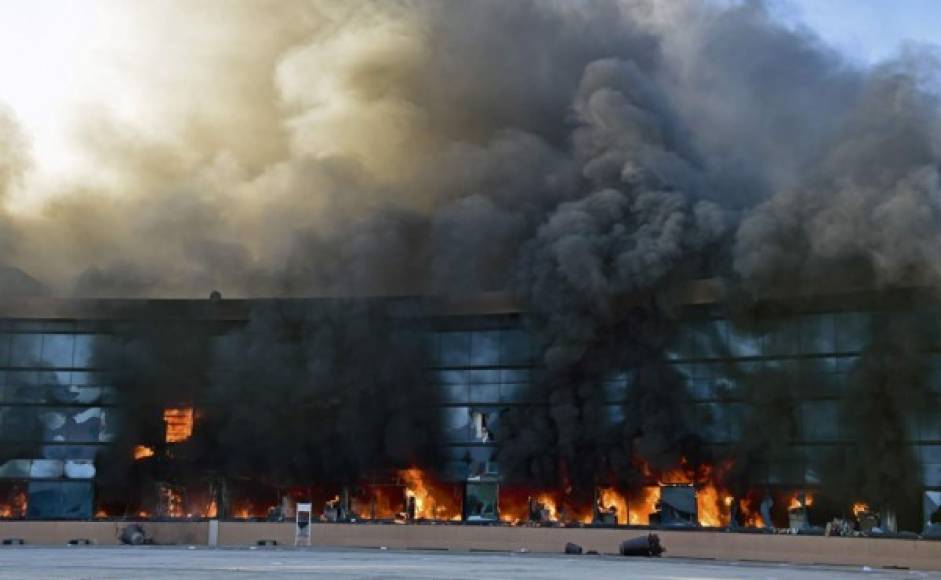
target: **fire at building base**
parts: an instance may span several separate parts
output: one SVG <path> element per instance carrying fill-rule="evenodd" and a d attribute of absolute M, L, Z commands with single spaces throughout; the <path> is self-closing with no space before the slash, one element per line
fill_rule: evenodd
<path fill-rule="evenodd" d="M 314 517 L 323 522 L 513 526 L 699 528 L 845 536 L 898 534 L 907 529 L 933 535 L 939 523 L 937 465 L 929 427 L 897 449 L 921 459 L 922 471 L 907 475 L 913 494 L 886 494 L 863 465 L 857 474 L 840 462 L 845 481 L 827 471 L 832 457 L 849 454 L 864 441 L 838 425 L 844 419 L 839 392 L 809 396 L 795 386 L 784 399 L 763 400 L 762 385 L 788 381 L 860 381 L 864 335 L 890 312 L 846 311 L 839 299 L 830 310 L 792 313 L 760 332 L 716 316 L 711 304 L 690 303 L 670 339 L 658 380 L 682 385 L 679 406 L 656 408 L 656 395 L 643 395 L 646 367 L 618 368 L 598 377 L 603 403 L 569 407 L 581 414 L 581 430 L 591 425 L 604 435 L 577 443 L 587 459 L 562 454 L 557 440 L 562 432 L 539 433 L 546 415 L 564 410 L 542 400 L 546 372 L 524 314 L 505 297 L 484 308 L 437 304 L 425 299 L 380 300 L 365 310 L 323 300 L 172 302 L 99 301 L 92 304 L 8 305 L 5 340 L 15 348 L 3 354 L 8 376 L 22 372 L 23 364 L 41 368 L 36 379 L 53 383 L 21 400 L 10 395 L 0 410 L 5 426 L 19 421 L 28 437 L 4 435 L 7 456 L 0 465 L 0 519 L 71 519 L 291 521 L 297 503 L 312 503 Z M 768 407 L 782 406 L 788 430 L 764 435 L 755 421 L 770 421 Z M 306 366 L 329 344 L 349 351 L 335 354 L 325 375 Z M 674 422 L 664 430 L 649 419 L 659 413 L 694 416 L 691 423 Z M 385 382 L 391 372 L 424 385 L 413 392 Z M 366 323 L 371 342 L 348 329 Z M 360 364 L 370 357 L 381 373 Z M 774 343 L 794 339 L 789 350 Z M 651 440 L 662 448 L 650 453 Z"/>

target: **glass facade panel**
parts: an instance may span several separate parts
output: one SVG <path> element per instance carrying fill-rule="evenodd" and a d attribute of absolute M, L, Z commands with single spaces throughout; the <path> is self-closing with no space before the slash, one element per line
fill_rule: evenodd
<path fill-rule="evenodd" d="M 488 369 L 486 370 L 472 370 L 468 372 L 468 376 L 470 384 L 499 384 L 501 381 L 501 372 L 497 369 Z"/>
<path fill-rule="evenodd" d="M 749 332 L 743 329 L 738 329 L 734 327 L 730 327 L 729 334 L 729 348 L 730 354 L 734 357 L 754 357 L 761 356 L 763 351 L 762 343 L 763 339 L 760 335 Z"/>
<path fill-rule="evenodd" d="M 439 355 L 438 366 L 468 366 L 470 363 L 470 345 L 471 334 L 467 332 L 443 332 L 439 334 Z"/>
<path fill-rule="evenodd" d="M 501 369 L 501 382 L 506 383 L 520 383 L 529 382 L 530 378 L 530 369 Z"/>
<path fill-rule="evenodd" d="M 434 371 L 430 373 L 430 380 L 435 383 L 439 384 L 454 385 L 464 385 L 468 383 L 468 371 L 464 370 L 441 370 L 439 371 Z"/>
<path fill-rule="evenodd" d="M 507 403 L 521 403 L 526 401 L 527 397 L 528 384 L 502 384 L 500 388 L 500 401 Z"/>
<path fill-rule="evenodd" d="M 471 386 L 469 390 L 471 402 L 478 403 L 496 403 L 500 401 L 500 385 L 496 384 L 481 384 Z"/>
<path fill-rule="evenodd" d="M 500 331 L 480 331 L 472 333 L 471 344 L 470 364 L 474 366 L 495 366 L 500 364 Z"/>
<path fill-rule="evenodd" d="M 837 351 L 834 318 L 830 313 L 801 316 L 801 341 L 800 352 L 808 354 L 829 354 Z"/>
<path fill-rule="evenodd" d="M 5 366 L 9 364 L 10 350 L 11 339 L 11 335 L 7 334 L 0 334 L 0 365 Z"/>
<path fill-rule="evenodd" d="M 67 334 L 44 334 L 42 344 L 42 354 L 41 359 L 44 365 L 55 367 L 71 367 L 73 362 L 74 336 Z"/>
<path fill-rule="evenodd" d="M 941 418 L 935 412 L 922 417 L 920 421 L 920 440 L 924 442 L 941 442 Z M 936 401 L 933 409 L 941 409 L 941 401 Z"/>
<path fill-rule="evenodd" d="M 95 341 L 98 335 L 84 334 L 78 334 L 75 338 L 73 362 L 73 366 L 77 368 L 90 368 L 94 365 L 92 359 L 95 346 Z"/>
<path fill-rule="evenodd" d="M 28 517 L 38 519 L 87 519 L 92 517 L 92 509 L 93 489 L 91 482 L 55 481 L 30 481 L 28 489 L 29 494 L 28 511 Z"/>
<path fill-rule="evenodd" d="M 457 407 L 447 408 L 443 410 L 443 422 L 445 426 L 445 436 L 449 442 L 468 442 L 471 440 L 470 415 L 470 407 Z"/>
<path fill-rule="evenodd" d="M 724 320 L 697 320 L 684 325 L 685 327 L 681 332 L 686 338 L 681 338 L 679 358 L 692 358 L 697 359 L 722 358 L 728 356 L 729 330 L 728 322 Z"/>
<path fill-rule="evenodd" d="M 625 408 L 621 405 L 606 405 L 602 407 L 604 414 L 604 421 L 606 426 L 615 426 L 624 422 L 625 418 Z"/>
<path fill-rule="evenodd" d="M 459 384 L 445 384 L 440 386 L 442 399 L 444 403 L 448 404 L 459 403 L 463 404 L 468 402 L 468 389 L 467 385 Z"/>
<path fill-rule="evenodd" d="M 941 445 L 925 445 L 920 447 L 920 458 L 922 463 L 925 482 L 925 486 L 936 486 L 941 487 Z"/>
<path fill-rule="evenodd" d="M 799 416 L 798 421 L 800 428 L 800 438 L 805 441 L 835 441 L 840 438 L 839 419 L 839 403 L 835 401 L 811 401 L 800 404 L 798 412 Z"/>
<path fill-rule="evenodd" d="M 41 360 L 42 334 L 13 334 L 11 341 L 11 356 L 10 365 L 16 367 L 34 367 L 39 365 Z"/>
<path fill-rule="evenodd" d="M 765 336 L 763 353 L 767 356 L 781 356 L 794 355 L 799 352 L 800 344 L 800 333 L 801 327 L 799 319 L 785 319 L 780 320 L 773 324 L 770 332 Z"/>
<path fill-rule="evenodd" d="M 524 365 L 528 364 L 532 361 L 533 355 L 531 341 L 529 334 L 520 329 L 513 329 L 502 331 L 503 342 L 502 357 L 502 363 L 509 365 Z"/>
<path fill-rule="evenodd" d="M 850 312 L 848 313 L 840 313 L 834 315 L 834 323 L 836 331 L 837 343 L 837 352 L 860 352 L 870 343 L 870 314 L 859 312 Z"/>

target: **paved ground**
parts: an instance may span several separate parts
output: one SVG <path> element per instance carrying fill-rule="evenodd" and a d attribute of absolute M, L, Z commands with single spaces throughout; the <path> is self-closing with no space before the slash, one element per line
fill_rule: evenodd
<path fill-rule="evenodd" d="M 941 579 L 941 574 L 905 571 L 867 570 L 856 568 L 809 567 L 747 563 L 725 563 L 672 559 L 643 559 L 608 556 L 580 556 L 486 553 L 467 553 L 326 549 L 219 549 L 175 547 L 2 547 L 0 551 L 0 579 L 150 579 L 279 578 L 294 579 L 314 577 L 348 579 L 498 579 L 541 580 L 587 578 L 592 580 L 625 579 L 679 580 L 683 579 L 712 580 L 746 579 L 753 580 L 928 578 Z"/>

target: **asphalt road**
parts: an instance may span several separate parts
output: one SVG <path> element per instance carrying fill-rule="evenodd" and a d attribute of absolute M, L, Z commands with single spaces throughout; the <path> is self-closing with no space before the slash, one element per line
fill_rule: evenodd
<path fill-rule="evenodd" d="M 253 549 L 165 547 L 26 547 L 0 547 L 0 579 L 174 579 L 258 578 L 419 579 L 501 579 L 542 580 L 586 578 L 591 580 L 636 579 L 676 580 L 686 579 L 707 580 L 783 580 L 917 578 L 941 578 L 941 573 L 853 568 L 793 566 L 773 564 L 662 559 L 625 558 L 613 556 L 574 556 L 496 553 L 470 553 L 327 549 L 293 549 L 263 548 Z"/>

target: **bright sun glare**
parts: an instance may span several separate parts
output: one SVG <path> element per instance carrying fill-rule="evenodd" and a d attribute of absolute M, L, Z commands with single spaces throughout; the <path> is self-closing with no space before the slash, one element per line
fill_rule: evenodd
<path fill-rule="evenodd" d="M 109 64 L 124 31 L 114 17 L 113 5 L 105 2 L 86 2 L 63 0 L 0 0 L 0 105 L 11 110 L 28 140 L 33 167 L 29 179 L 30 186 L 16 193 L 11 201 L 15 207 L 39 202 L 40 191 L 60 182 L 79 168 L 78 154 L 70 145 L 70 131 L 83 107 L 113 107 L 121 101 L 114 98 L 118 81 L 116 70 Z"/>

